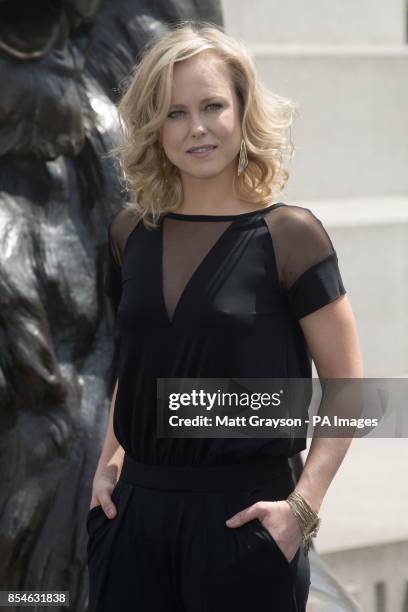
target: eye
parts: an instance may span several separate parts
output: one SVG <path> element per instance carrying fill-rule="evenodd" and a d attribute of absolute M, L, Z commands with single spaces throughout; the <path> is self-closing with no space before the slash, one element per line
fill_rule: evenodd
<path fill-rule="evenodd" d="M 177 115 L 178 113 L 182 113 L 185 111 L 179 110 L 175 110 L 177 111 L 173 111 L 168 114 L 168 118 L 172 119 L 176 118 L 174 115 L 178 116 Z M 213 107 L 215 107 L 215 110 L 217 110 L 220 108 L 222 108 L 222 104 L 216 103 L 211 103 L 206 106 L 206 108 Z"/>
<path fill-rule="evenodd" d="M 172 119 L 174 118 L 173 115 L 178 113 L 182 113 L 184 111 L 179 110 L 177 111 L 172 111 L 172 112 L 168 114 L 168 118 Z"/>

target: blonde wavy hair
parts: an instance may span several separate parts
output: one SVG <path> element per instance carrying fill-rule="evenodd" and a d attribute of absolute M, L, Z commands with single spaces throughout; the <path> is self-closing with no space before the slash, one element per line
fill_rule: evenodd
<path fill-rule="evenodd" d="M 238 198 L 254 203 L 254 209 L 267 204 L 285 187 L 289 176 L 284 163 L 292 157 L 295 148 L 291 139 L 291 126 L 298 113 L 298 105 L 291 100 L 271 92 L 258 80 L 253 60 L 244 44 L 226 34 L 221 27 L 204 21 L 188 21 L 177 22 L 160 39 L 154 38 L 144 47 L 141 57 L 129 77 L 121 84 L 119 102 L 117 107 L 122 140 L 120 145 L 110 150 L 109 155 L 117 156 L 123 174 L 122 178 L 125 191 L 132 196 L 125 206 L 131 208 L 141 217 L 146 226 L 156 227 L 161 214 L 175 210 L 182 204 L 183 192 L 180 170 L 169 161 L 159 140 L 160 130 L 167 117 L 170 106 L 174 64 L 192 57 L 208 49 L 212 50 L 225 64 L 240 105 L 242 125 L 242 135 L 246 145 L 248 164 L 244 171 L 235 177 L 234 189 Z"/>

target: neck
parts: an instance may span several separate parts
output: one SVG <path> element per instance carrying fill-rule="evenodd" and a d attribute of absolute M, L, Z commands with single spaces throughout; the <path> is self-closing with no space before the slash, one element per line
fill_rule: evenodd
<path fill-rule="evenodd" d="M 231 166 L 216 176 L 199 178 L 189 175 L 182 175 L 183 193 L 183 201 L 177 211 L 177 212 L 197 214 L 228 214 L 238 212 L 242 212 L 241 208 L 248 207 L 248 204 L 237 198 L 234 189 L 234 172 L 236 172 L 236 168 Z"/>

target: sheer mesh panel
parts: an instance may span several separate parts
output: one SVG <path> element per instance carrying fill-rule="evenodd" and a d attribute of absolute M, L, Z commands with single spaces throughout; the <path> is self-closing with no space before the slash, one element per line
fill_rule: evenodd
<path fill-rule="evenodd" d="M 112 254 L 117 265 L 121 267 L 123 256 L 123 254 L 126 242 L 129 235 L 133 230 L 141 218 L 137 212 L 131 209 L 122 209 L 113 217 L 109 226 L 109 240 Z"/>
<path fill-rule="evenodd" d="M 341 295 L 346 293 L 338 266 L 337 255 L 330 238 L 322 223 L 309 209 L 291 205 L 284 205 L 273 210 L 265 216 L 265 221 L 268 227 L 272 240 L 280 285 L 287 295 L 292 313 L 298 319 L 329 303 Z"/>
<path fill-rule="evenodd" d="M 301 275 L 305 271 L 331 254 L 334 250 L 331 240 L 319 220 L 308 209 L 292 206 L 278 208 L 264 218 L 272 236 L 280 284 L 287 291 Z"/>
<path fill-rule="evenodd" d="M 186 287 L 197 269 L 230 225 L 232 221 L 218 221 L 179 220 L 172 218 L 165 218 L 163 224 L 163 249 L 162 258 L 163 280 L 163 291 L 165 304 L 169 319 L 171 320 Z"/>
<path fill-rule="evenodd" d="M 104 285 L 104 291 L 110 298 L 115 314 L 121 298 L 122 283 L 121 272 L 121 268 L 124 250 L 127 239 L 140 220 L 140 217 L 136 211 L 129 209 L 121 209 L 111 220 L 108 227 L 108 251 L 107 264 Z"/>

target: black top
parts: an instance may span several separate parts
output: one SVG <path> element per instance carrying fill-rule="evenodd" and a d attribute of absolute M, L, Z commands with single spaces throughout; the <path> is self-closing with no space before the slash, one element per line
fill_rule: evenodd
<path fill-rule="evenodd" d="M 124 208 L 115 214 L 109 225 L 109 251 L 104 287 L 115 311 L 120 344 L 117 392 L 113 424 L 115 435 L 125 451 L 138 461 L 145 463 L 175 465 L 211 465 L 242 462 L 276 454 L 291 456 L 306 448 L 306 438 L 211 439 L 207 438 L 164 439 L 156 437 L 156 378 L 255 378 L 312 377 L 311 358 L 298 320 L 334 300 L 345 293 L 333 244 L 319 219 L 308 209 L 298 206 L 277 203 L 261 209 L 241 214 L 220 215 L 165 213 L 161 217 L 158 229 L 147 228 L 134 209 Z"/>

